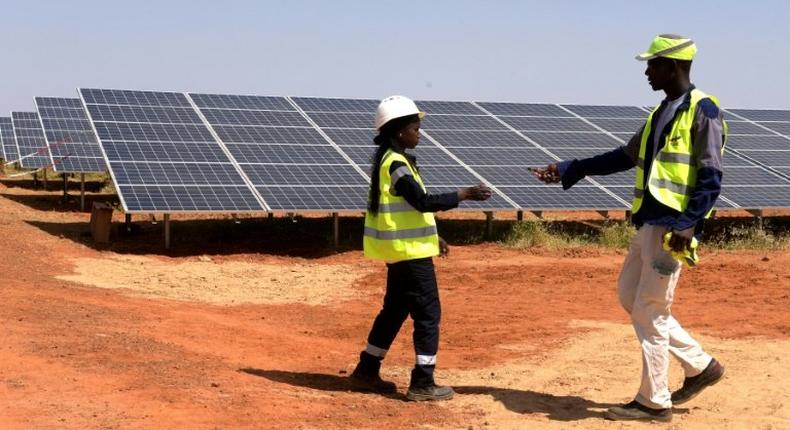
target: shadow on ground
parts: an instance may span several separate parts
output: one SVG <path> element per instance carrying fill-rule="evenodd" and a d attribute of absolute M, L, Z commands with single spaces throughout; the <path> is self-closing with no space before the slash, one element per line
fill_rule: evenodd
<path fill-rule="evenodd" d="M 501 402 L 509 411 L 520 414 L 543 414 L 551 420 L 558 421 L 576 421 L 591 418 L 603 418 L 603 411 L 615 404 L 595 402 L 578 396 L 561 396 L 527 390 L 522 390 L 482 386 L 453 386 L 458 395 L 489 395 L 496 401 Z M 324 391 L 345 392 L 365 392 L 356 389 L 345 376 L 305 372 L 295 372 L 279 370 L 268 370 L 252 368 L 241 368 L 240 372 L 264 378 L 274 382 L 300 387 Z M 395 393 L 384 397 L 406 400 L 403 394 Z"/>
<path fill-rule="evenodd" d="M 457 393 L 463 395 L 489 395 L 502 404 L 510 411 L 521 414 L 530 414 L 537 413 L 546 415 L 550 420 L 559 421 L 575 421 L 590 418 L 603 418 L 603 410 L 616 405 L 607 403 L 599 403 L 577 396 L 561 396 L 527 390 L 522 390 L 482 386 L 458 386 L 454 388 Z"/>
<path fill-rule="evenodd" d="M 51 193 L 45 194 L 30 194 L 24 195 L 4 193 L 0 194 L 4 198 L 29 207 L 35 210 L 44 211 L 67 212 L 79 212 L 90 213 L 93 202 L 107 202 L 111 204 L 118 204 L 118 199 L 116 194 L 86 194 L 84 210 L 80 209 L 80 199 L 79 190 L 77 193 L 71 192 L 65 197 L 61 194 L 55 194 Z"/>
<path fill-rule="evenodd" d="M 341 392 L 349 392 L 370 393 L 370 391 L 357 388 L 352 384 L 347 376 L 343 376 L 305 372 L 294 372 L 275 370 L 267 370 L 252 368 L 241 368 L 240 372 L 267 379 L 274 382 L 287 384 L 300 387 L 324 391 Z M 387 394 L 376 394 L 387 398 L 399 400 L 406 400 L 404 393 L 389 393 Z"/>

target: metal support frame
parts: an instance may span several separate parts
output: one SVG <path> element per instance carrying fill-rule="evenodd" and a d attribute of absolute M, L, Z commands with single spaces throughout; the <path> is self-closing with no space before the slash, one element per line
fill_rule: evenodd
<path fill-rule="evenodd" d="M 759 229 L 763 229 L 764 227 L 764 214 L 762 209 L 747 209 L 747 212 L 751 214 L 751 215 L 755 217 L 755 220 Z"/>
<path fill-rule="evenodd" d="M 231 213 L 231 217 L 235 224 L 241 224 L 241 222 L 236 213 Z"/>
<path fill-rule="evenodd" d="M 332 213 L 333 235 L 333 245 L 335 248 L 339 247 L 339 215 L 336 211 Z"/>
<path fill-rule="evenodd" d="M 35 172 L 32 174 L 33 182 L 33 188 L 36 189 L 38 188 L 39 184 L 38 176 L 37 172 Z"/>
<path fill-rule="evenodd" d="M 609 219 L 609 211 L 607 210 L 598 210 L 600 211 L 595 211 L 605 219 Z"/>
<path fill-rule="evenodd" d="M 524 214 L 522 210 L 518 210 L 520 211 L 517 211 L 517 216 L 516 214 L 517 221 L 522 222 L 524 218 Z"/>
<path fill-rule="evenodd" d="M 85 174 L 81 172 L 80 177 L 80 209 L 81 211 L 85 211 Z"/>
<path fill-rule="evenodd" d="M 493 235 L 493 223 L 494 215 L 492 211 L 485 211 L 484 213 L 486 217 L 485 228 L 485 239 L 491 239 Z"/>
<path fill-rule="evenodd" d="M 171 243 L 171 237 L 170 218 L 170 214 L 165 213 L 167 214 L 164 214 L 164 227 L 165 245 L 165 249 L 170 249 Z"/>
<path fill-rule="evenodd" d="M 149 214 L 149 220 L 153 226 L 157 224 L 157 222 L 156 218 L 154 214 Z"/>
<path fill-rule="evenodd" d="M 125 223 L 126 233 L 131 232 L 131 215 L 130 213 L 126 213 L 125 216 Z"/>
<path fill-rule="evenodd" d="M 68 198 L 68 178 L 67 173 L 63 173 L 62 175 L 63 189 L 63 202 L 67 204 Z"/>
<path fill-rule="evenodd" d="M 274 214 L 273 212 L 269 212 L 268 214 L 268 218 L 269 220 L 273 220 L 274 218 Z"/>
<path fill-rule="evenodd" d="M 43 186 L 45 191 L 48 190 L 48 183 L 47 170 L 45 167 L 43 170 L 42 168 L 43 180 Z"/>
<path fill-rule="evenodd" d="M 543 219 L 543 211 L 532 211 L 530 212 L 538 218 L 541 219 Z"/>

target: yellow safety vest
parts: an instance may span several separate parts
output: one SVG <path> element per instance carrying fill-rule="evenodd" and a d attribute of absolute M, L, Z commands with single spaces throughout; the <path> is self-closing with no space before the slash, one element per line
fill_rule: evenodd
<path fill-rule="evenodd" d="M 693 89 L 690 94 L 690 103 L 687 109 L 677 112 L 670 131 L 666 137 L 665 143 L 652 162 L 647 183 L 648 188 L 652 196 L 659 202 L 682 213 L 686 209 L 692 191 L 696 184 L 696 176 L 697 170 L 693 156 L 693 145 L 691 134 L 696 108 L 699 101 L 708 98 L 719 107 L 719 102 L 716 97 L 710 96 L 697 89 Z M 651 132 L 652 119 L 658 108 L 657 106 L 649 115 L 641 136 L 641 142 L 636 169 L 636 177 L 632 212 L 636 213 L 640 208 L 643 200 L 645 181 L 644 163 L 647 145 Z M 724 141 L 726 142 L 727 124 L 723 122 Z M 710 215 L 712 210 L 705 215 L 707 219 Z M 721 146 L 722 155 L 724 150 L 724 145 Z M 661 133 L 662 129 L 655 132 Z"/>
<path fill-rule="evenodd" d="M 420 213 L 402 197 L 394 195 L 393 181 L 389 171 L 391 165 L 395 160 L 406 164 L 392 173 L 396 178 L 405 174 L 410 173 L 421 187 L 426 190 L 418 172 L 411 165 L 403 154 L 388 150 L 383 157 L 379 171 L 379 181 L 380 195 L 378 213 L 366 212 L 363 242 L 364 254 L 368 258 L 390 262 L 395 262 L 437 256 L 439 252 L 438 234 L 433 213 Z"/>

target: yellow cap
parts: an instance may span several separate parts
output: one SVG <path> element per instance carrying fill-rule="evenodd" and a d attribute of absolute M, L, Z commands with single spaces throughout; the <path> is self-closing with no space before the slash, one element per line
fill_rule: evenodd
<path fill-rule="evenodd" d="M 655 38 L 646 52 L 636 56 L 636 60 L 645 61 L 658 57 L 661 57 L 680 60 L 691 61 L 694 57 L 697 51 L 696 46 L 692 39 L 682 36 L 671 34 L 662 34 Z"/>

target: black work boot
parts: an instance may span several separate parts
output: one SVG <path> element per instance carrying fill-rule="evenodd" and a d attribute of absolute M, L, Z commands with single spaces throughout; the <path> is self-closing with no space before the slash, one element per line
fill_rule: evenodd
<path fill-rule="evenodd" d="M 659 409 L 650 408 L 641 404 L 635 400 L 625 405 L 612 407 L 607 410 L 604 415 L 606 419 L 617 421 L 646 421 L 671 422 L 672 418 L 672 412 L 671 408 Z"/>
<path fill-rule="evenodd" d="M 373 356 L 363 351 L 360 354 L 360 360 L 353 372 L 349 377 L 349 381 L 355 390 L 362 391 L 380 393 L 393 393 L 397 391 L 396 385 L 392 382 L 383 380 L 379 374 L 381 363 L 381 358 Z"/>
<path fill-rule="evenodd" d="M 436 385 L 433 376 L 434 365 L 417 365 L 412 371 L 410 384 L 406 396 L 408 400 L 417 401 L 440 400 L 448 400 L 452 398 L 454 394 L 454 390 L 448 386 L 442 386 Z"/>
<path fill-rule="evenodd" d="M 426 386 L 409 387 L 406 396 L 408 400 L 417 401 L 426 401 L 447 400 L 452 399 L 454 392 L 453 388 L 448 386 L 439 386 L 434 383 Z"/>
<path fill-rule="evenodd" d="M 682 387 L 671 394 L 671 399 L 674 404 L 682 404 L 687 402 L 694 398 L 704 389 L 715 384 L 721 380 L 724 375 L 725 371 L 724 367 L 714 359 L 710 359 L 712 360 L 702 373 L 693 377 L 685 378 Z"/>

